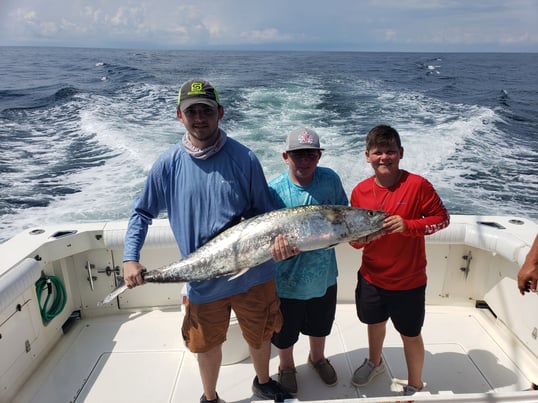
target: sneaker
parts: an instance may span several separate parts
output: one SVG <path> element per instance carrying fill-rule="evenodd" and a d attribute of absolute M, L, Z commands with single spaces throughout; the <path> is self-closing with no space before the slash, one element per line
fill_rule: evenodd
<path fill-rule="evenodd" d="M 404 386 L 402 395 L 405 396 L 409 396 L 413 395 L 418 392 L 419 392 L 424 388 L 417 388 L 411 385 L 407 385 L 405 386 Z"/>
<path fill-rule="evenodd" d="M 287 368 L 283 369 L 279 369 L 278 377 L 278 381 L 288 392 L 292 394 L 296 394 L 297 392 L 296 369 L 294 368 Z"/>
<path fill-rule="evenodd" d="M 219 398 L 218 394 L 216 395 L 216 399 L 211 400 L 207 400 L 205 396 L 205 394 L 203 394 L 200 399 L 200 403 L 225 403 L 225 401 Z"/>
<path fill-rule="evenodd" d="M 355 386 L 362 386 L 367 384 L 376 376 L 384 372 L 385 370 L 384 362 L 382 361 L 377 366 L 367 358 L 366 358 L 361 366 L 355 370 L 351 382 Z"/>
<path fill-rule="evenodd" d="M 291 399 L 294 397 L 279 383 L 271 379 L 266 384 L 260 384 L 257 375 L 254 379 L 252 386 L 252 391 L 254 395 L 262 399 L 267 400 L 272 400 L 276 402 L 282 402 L 286 399 Z"/>
<path fill-rule="evenodd" d="M 308 359 L 309 364 L 316 370 L 318 374 L 325 384 L 329 386 L 333 386 L 337 384 L 337 376 L 336 372 L 333 367 L 330 363 L 328 359 L 325 358 L 321 360 L 314 364 L 311 359 L 309 354 Z"/>

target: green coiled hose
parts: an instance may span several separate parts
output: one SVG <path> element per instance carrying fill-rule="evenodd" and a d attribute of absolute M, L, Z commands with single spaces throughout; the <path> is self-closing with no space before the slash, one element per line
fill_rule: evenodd
<path fill-rule="evenodd" d="M 35 283 L 37 297 L 41 315 L 44 321 L 48 322 L 61 313 L 66 303 L 66 290 L 61 280 L 55 276 L 44 275 Z M 44 291 L 47 291 L 47 295 L 43 304 L 42 303 L 42 295 Z"/>

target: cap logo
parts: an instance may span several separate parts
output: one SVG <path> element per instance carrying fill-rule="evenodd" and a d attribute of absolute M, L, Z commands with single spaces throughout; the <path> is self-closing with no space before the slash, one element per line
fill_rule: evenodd
<path fill-rule="evenodd" d="M 178 107 L 181 103 L 181 109 L 183 110 L 195 103 L 201 103 L 213 106 L 219 106 L 220 102 L 218 92 L 209 82 L 202 80 L 190 80 L 181 85 L 178 95 Z"/>
<path fill-rule="evenodd" d="M 188 96 L 195 95 L 206 95 L 208 94 L 204 91 L 203 90 L 203 83 L 199 82 L 193 82 L 191 85 L 191 89 L 187 94 Z"/>
<path fill-rule="evenodd" d="M 314 140 L 310 134 L 306 131 L 305 131 L 299 135 L 298 138 L 298 142 L 301 144 L 310 144 L 310 145 L 314 143 Z"/>

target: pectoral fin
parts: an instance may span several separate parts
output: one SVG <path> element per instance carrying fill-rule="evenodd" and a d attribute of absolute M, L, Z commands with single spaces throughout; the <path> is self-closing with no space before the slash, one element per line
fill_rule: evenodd
<path fill-rule="evenodd" d="M 228 279 L 228 281 L 230 281 L 234 280 L 239 277 L 246 273 L 250 268 L 245 268 L 235 274 Z"/>

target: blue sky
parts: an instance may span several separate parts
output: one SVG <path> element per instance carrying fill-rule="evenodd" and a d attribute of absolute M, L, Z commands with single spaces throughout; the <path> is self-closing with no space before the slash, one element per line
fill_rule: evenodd
<path fill-rule="evenodd" d="M 67 46 L 121 48 L 177 49 L 314 50 L 450 52 L 538 52 L 538 0 L 264 0 L 0 0 L 0 46 L 30 45 L 35 46 Z"/>

